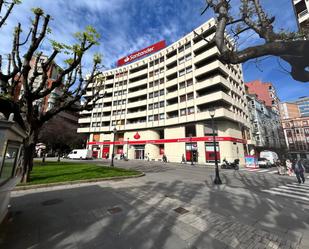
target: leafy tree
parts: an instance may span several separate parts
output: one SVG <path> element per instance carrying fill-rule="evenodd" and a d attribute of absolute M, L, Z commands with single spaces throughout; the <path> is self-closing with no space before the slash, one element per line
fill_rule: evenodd
<path fill-rule="evenodd" d="M 221 58 L 224 62 L 234 64 L 242 63 L 249 60 L 269 55 L 278 57 L 289 64 L 292 68 L 289 72 L 294 79 L 303 82 L 309 82 L 309 33 L 307 29 L 300 32 L 290 32 L 282 30 L 276 31 L 273 25 L 276 17 L 268 15 L 259 0 L 242 0 L 238 1 L 226 0 L 206 0 L 206 6 L 202 13 L 211 8 L 217 17 L 217 27 L 214 40 L 221 54 Z M 241 35 L 245 35 L 249 37 L 248 31 L 254 31 L 264 42 L 258 45 L 248 47 L 241 50 L 230 49 L 225 42 L 226 33 L 233 35 L 234 39 L 237 41 Z M 235 10 L 236 6 L 239 6 L 239 10 Z"/>
<path fill-rule="evenodd" d="M 101 62 L 101 56 L 97 53 L 93 59 L 93 65 L 90 74 L 85 78 L 82 71 L 82 60 L 86 52 L 92 47 L 97 44 L 100 36 L 93 27 L 89 26 L 82 32 L 75 33 L 76 43 L 71 45 L 67 45 L 56 41 L 51 41 L 52 51 L 46 60 L 39 60 L 43 57 L 43 53 L 38 50 L 44 38 L 50 34 L 49 23 L 51 18 L 50 15 L 46 15 L 41 8 L 32 9 L 34 17 L 30 31 L 25 37 L 25 41 L 21 41 L 22 28 L 20 22 L 16 27 L 13 34 L 13 41 L 6 69 L 2 69 L 2 59 L 0 56 L 0 85 L 2 92 L 0 95 L 0 111 L 7 116 L 11 113 L 15 114 L 16 120 L 25 129 L 27 136 L 24 141 L 23 172 L 23 181 L 27 181 L 33 165 L 33 157 L 36 144 L 38 140 L 39 132 L 45 122 L 49 120 L 60 112 L 66 110 L 74 111 L 91 110 L 94 103 L 105 95 L 101 93 L 102 82 L 93 79 L 98 75 Z M 65 61 L 66 66 L 56 77 L 47 88 L 48 73 L 56 58 L 60 53 L 64 53 L 69 58 Z M 20 1 L 0 1 L 0 12 L 5 11 L 0 23 L 2 25 L 7 19 L 12 9 Z M 53 108 L 46 111 L 40 105 L 56 88 L 59 93 Z M 86 94 L 86 91 L 92 91 L 92 96 L 84 99 L 82 96 Z M 22 90 L 16 99 L 16 93 L 20 84 L 22 84 Z M 26 52 L 21 58 L 21 50 Z M 36 62 L 31 63 L 34 57 Z M 81 100 L 84 102 L 80 105 Z M 8 8 L 1 8 L 4 6 Z"/>
<path fill-rule="evenodd" d="M 58 152 L 58 155 L 69 152 L 75 148 L 83 148 L 84 144 L 87 139 L 87 135 L 83 134 L 76 134 L 77 123 L 73 122 L 62 116 L 58 114 L 44 124 L 40 132 L 39 137 L 39 142 L 43 143 L 50 149 L 54 152 Z"/>

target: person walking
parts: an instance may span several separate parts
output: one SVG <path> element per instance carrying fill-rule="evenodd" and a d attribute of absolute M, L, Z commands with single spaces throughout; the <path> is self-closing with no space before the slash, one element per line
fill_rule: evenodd
<path fill-rule="evenodd" d="M 305 179 L 304 172 L 305 170 L 301 160 L 300 158 L 293 166 L 293 171 L 295 172 L 299 185 L 302 181 L 302 183 L 305 183 Z"/>
<path fill-rule="evenodd" d="M 281 161 L 278 159 L 275 164 L 277 168 L 278 174 L 279 175 L 281 175 Z"/>
<path fill-rule="evenodd" d="M 289 172 L 287 172 L 289 176 L 293 176 L 293 170 L 292 166 L 293 166 L 291 161 L 288 159 L 287 158 L 286 163 L 287 171 Z"/>
<path fill-rule="evenodd" d="M 162 159 L 164 163 L 167 163 L 167 158 L 165 154 L 163 154 Z"/>
<path fill-rule="evenodd" d="M 182 157 L 181 164 L 184 163 L 186 164 L 186 159 L 184 154 L 182 154 Z"/>

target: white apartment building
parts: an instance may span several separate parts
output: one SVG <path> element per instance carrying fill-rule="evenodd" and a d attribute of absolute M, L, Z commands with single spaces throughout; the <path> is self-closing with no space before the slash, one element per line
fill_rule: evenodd
<path fill-rule="evenodd" d="M 122 153 L 130 159 L 138 159 L 161 160 L 164 153 L 168 161 L 175 162 L 180 162 L 183 154 L 188 161 L 193 160 L 201 164 L 214 162 L 214 150 L 211 125 L 210 108 L 215 108 L 215 116 L 214 116 L 218 155 L 221 160 L 225 158 L 231 161 L 239 157 L 243 164 L 246 147 L 245 134 L 249 126 L 248 120 L 247 103 L 241 65 L 226 65 L 218 59 L 219 52 L 214 43 L 205 41 L 201 36 L 209 40 L 214 36 L 216 27 L 213 18 L 179 40 L 165 48 L 148 56 L 127 65 L 105 71 L 96 80 L 101 81 L 104 86 L 102 93 L 106 93 L 104 98 L 97 102 L 92 111 L 83 111 L 79 120 L 80 127 L 77 132 L 89 134 L 88 147 L 93 150 L 93 156 L 100 158 L 111 158 L 113 147 L 117 159 Z M 92 90 L 90 85 L 85 97 L 91 96 Z M 112 132 L 116 127 L 116 133 Z M 228 41 L 228 45 L 233 46 Z"/>
<path fill-rule="evenodd" d="M 297 20 L 300 31 L 301 30 L 305 32 L 309 32 L 309 0 L 292 0 L 293 6 L 294 6 L 294 10 Z"/>

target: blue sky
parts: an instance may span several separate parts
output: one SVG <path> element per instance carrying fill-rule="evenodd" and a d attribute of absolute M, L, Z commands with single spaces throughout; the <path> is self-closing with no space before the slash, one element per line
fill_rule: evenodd
<path fill-rule="evenodd" d="M 24 31 L 28 30 L 31 14 L 30 8 L 40 7 L 53 17 L 51 24 L 52 32 L 52 39 L 71 44 L 74 40 L 72 34 L 83 29 L 89 24 L 95 27 L 102 37 L 99 46 L 95 47 L 85 58 L 83 64 L 87 69 L 91 64 L 92 53 L 99 51 L 103 54 L 105 66 L 109 68 L 114 66 L 117 59 L 158 41 L 164 39 L 170 44 L 200 25 L 212 16 L 211 11 L 201 16 L 200 14 L 206 0 L 154 0 L 150 1 L 144 0 L 73 0 L 69 1 L 57 0 L 24 0 L 22 4 L 16 7 L 13 14 L 0 34 L 0 54 L 6 54 L 10 49 L 12 30 L 18 21 L 22 23 Z M 296 99 L 309 93 L 309 83 L 301 83 L 294 80 L 279 66 L 277 58 L 269 58 L 258 62 L 248 62 L 243 65 L 245 81 L 259 79 L 265 82 L 271 82 L 275 85 L 280 99 L 284 101 Z M 290 0 L 280 0 L 274 1 L 262 0 L 263 6 L 272 14 L 276 16 L 276 28 L 284 28 L 291 30 L 296 30 L 296 22 Z M 257 43 L 257 36 L 252 36 L 242 40 L 242 46 Z M 49 46 L 48 38 L 45 40 L 41 50 L 48 50 Z M 236 6 L 234 13 L 238 11 L 237 4 L 238 0 L 232 0 L 232 5 Z M 288 65 L 283 64 L 288 70 Z"/>

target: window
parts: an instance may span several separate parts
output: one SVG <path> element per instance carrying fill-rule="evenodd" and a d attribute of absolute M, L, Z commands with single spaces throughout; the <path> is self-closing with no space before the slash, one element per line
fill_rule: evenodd
<path fill-rule="evenodd" d="M 118 105 L 121 105 L 122 101 L 120 99 L 118 102 Z"/>
<path fill-rule="evenodd" d="M 182 46 L 178 48 L 178 51 L 179 53 L 184 51 L 184 46 Z"/>
<path fill-rule="evenodd" d="M 185 58 L 183 57 L 179 59 L 179 65 L 183 64 L 185 62 Z"/>
<path fill-rule="evenodd" d="M 158 97 L 159 96 L 159 92 L 157 91 L 155 92 L 154 93 L 154 97 Z"/>
<path fill-rule="evenodd" d="M 3 159 L 2 170 L 0 167 L 0 174 L 1 172 L 0 179 L 0 183 L 4 182 L 5 181 L 14 176 L 16 162 L 18 154 L 19 149 L 19 145 L 18 144 L 11 141 L 8 141 L 4 156 L 3 155 Z M 0 166 L 1 168 L 1 164 Z"/>
<path fill-rule="evenodd" d="M 190 66 L 186 68 L 186 73 L 188 73 L 192 72 L 192 66 Z"/>
<path fill-rule="evenodd" d="M 189 107 L 188 110 L 188 115 L 193 114 L 194 114 L 194 107 Z"/>
<path fill-rule="evenodd" d="M 192 84 L 193 86 L 193 79 L 191 79 L 187 80 L 186 84 L 187 82 L 187 87 L 191 86 Z"/>
<path fill-rule="evenodd" d="M 188 61 L 191 59 L 191 54 L 187 54 L 185 57 L 185 60 Z"/>
<path fill-rule="evenodd" d="M 186 109 L 181 109 L 180 111 L 180 115 L 183 116 L 187 115 L 186 114 Z"/>
<path fill-rule="evenodd" d="M 160 91 L 160 96 L 164 95 L 164 89 L 163 89 L 161 90 Z"/>
<path fill-rule="evenodd" d="M 185 82 L 181 82 L 180 84 L 179 82 L 179 89 L 185 88 Z"/>
<path fill-rule="evenodd" d="M 149 87 L 153 87 L 153 82 L 150 82 L 149 85 Z"/>
<path fill-rule="evenodd" d="M 117 105 L 117 101 L 113 101 L 113 105 L 116 106 Z"/>
<path fill-rule="evenodd" d="M 188 94 L 187 95 L 187 100 L 190 100 L 194 98 L 194 96 L 193 92 Z"/>
<path fill-rule="evenodd" d="M 187 42 L 189 43 L 185 44 L 185 49 L 187 49 L 191 47 L 191 42 Z"/>
<path fill-rule="evenodd" d="M 122 104 L 126 104 L 126 100 L 122 100 Z"/>
<path fill-rule="evenodd" d="M 159 80 L 157 80 L 154 82 L 154 86 L 158 86 L 159 84 Z"/>
<path fill-rule="evenodd" d="M 149 77 L 152 77 L 154 75 L 153 71 L 151 72 L 149 72 Z"/>
<path fill-rule="evenodd" d="M 113 111 L 113 115 L 116 115 L 117 113 L 117 111 Z"/>
<path fill-rule="evenodd" d="M 152 60 L 149 64 L 149 67 L 151 67 L 155 64 L 154 63 Z"/>
<path fill-rule="evenodd" d="M 164 68 L 162 68 L 164 67 L 160 68 L 160 73 L 163 73 L 164 72 Z"/>
<path fill-rule="evenodd" d="M 153 104 L 149 104 L 148 109 L 151 110 L 153 109 Z"/>
<path fill-rule="evenodd" d="M 124 114 L 125 114 L 125 110 L 123 109 L 121 113 Z"/>
<path fill-rule="evenodd" d="M 157 114 L 155 115 L 154 116 L 154 121 L 158 121 L 159 119 L 159 115 Z"/>
<path fill-rule="evenodd" d="M 92 127 L 96 127 L 96 123 L 92 123 Z"/>
<path fill-rule="evenodd" d="M 153 121 L 153 116 L 148 116 L 148 120 L 151 121 Z"/>
<path fill-rule="evenodd" d="M 157 71 L 156 69 L 154 74 L 157 75 L 158 75 L 160 71 L 159 70 L 158 68 Z"/>
<path fill-rule="evenodd" d="M 161 101 L 160 103 L 160 107 L 164 107 L 164 101 Z"/>
<path fill-rule="evenodd" d="M 186 100 L 186 95 L 182 95 L 181 97 L 180 95 L 180 102 L 185 102 Z"/>
<path fill-rule="evenodd" d="M 164 113 L 161 113 L 160 116 L 160 120 L 166 119 L 165 118 L 165 117 Z"/>
<path fill-rule="evenodd" d="M 150 93 L 149 96 L 149 98 L 153 98 L 153 93 Z"/>
<path fill-rule="evenodd" d="M 160 59 L 160 62 L 164 62 L 164 58 L 163 55 Z"/>
<path fill-rule="evenodd" d="M 154 109 L 157 109 L 159 104 L 158 103 L 154 103 Z"/>
<path fill-rule="evenodd" d="M 127 90 L 123 90 L 122 93 L 122 94 L 126 94 L 127 92 Z"/>
<path fill-rule="evenodd" d="M 161 78 L 160 80 L 160 84 L 163 84 L 164 82 L 164 78 Z"/>
<path fill-rule="evenodd" d="M 114 92 L 114 96 L 117 96 L 118 94 L 118 92 Z"/>
<path fill-rule="evenodd" d="M 179 77 L 184 75 L 185 74 L 185 70 L 184 69 L 180 71 L 179 72 Z"/>

